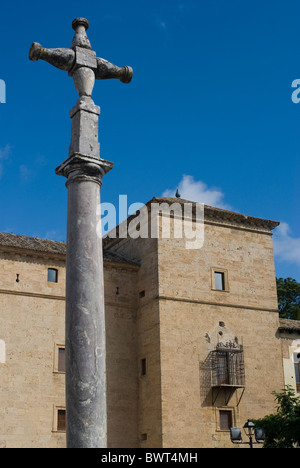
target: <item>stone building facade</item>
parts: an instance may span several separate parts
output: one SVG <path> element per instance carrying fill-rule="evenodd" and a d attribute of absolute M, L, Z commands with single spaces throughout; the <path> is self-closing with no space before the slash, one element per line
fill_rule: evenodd
<path fill-rule="evenodd" d="M 169 211 L 174 203 L 183 208 L 183 200 L 155 198 L 146 204 L 143 221 L 153 222 L 152 204 L 159 204 L 161 211 L 155 214 L 157 220 L 170 219 L 170 235 L 163 237 L 161 223 L 157 236 L 123 236 L 107 237 L 104 241 L 104 264 L 107 343 L 108 447 L 176 448 L 199 447 L 215 448 L 230 447 L 229 426 L 242 426 L 248 418 L 258 418 L 275 411 L 273 390 L 280 391 L 285 384 L 272 243 L 272 231 L 279 223 L 206 206 L 204 212 L 204 243 L 200 249 L 186 249 L 186 238 L 176 236 L 177 229 L 183 222 L 179 211 Z M 65 259 L 66 247 L 64 243 L 2 233 L 0 239 L 0 447 L 65 447 L 64 342 Z M 143 225 L 138 214 L 126 220 L 126 229 Z M 198 221 L 194 205 L 189 221 L 194 228 Z"/>
<path fill-rule="evenodd" d="M 279 333 L 281 340 L 284 373 L 285 385 L 289 385 L 294 389 L 295 393 L 299 396 L 300 392 L 300 321 L 281 319 L 279 327 Z"/>

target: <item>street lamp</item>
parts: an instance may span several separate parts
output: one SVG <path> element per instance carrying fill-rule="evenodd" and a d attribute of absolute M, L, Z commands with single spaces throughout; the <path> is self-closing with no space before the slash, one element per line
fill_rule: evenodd
<path fill-rule="evenodd" d="M 249 420 L 248 420 L 243 427 L 245 433 L 248 438 L 249 438 L 249 442 L 250 448 L 253 448 L 253 439 L 255 426 L 253 422 Z"/>
<path fill-rule="evenodd" d="M 255 444 L 263 444 L 265 440 L 265 433 L 263 429 L 261 428 L 256 428 L 254 423 L 252 421 L 248 420 L 243 427 L 245 433 L 249 440 L 248 442 L 243 442 L 241 431 L 241 429 L 237 428 L 231 428 L 230 431 L 231 442 L 235 444 L 249 444 L 250 448 L 253 448 L 254 443 Z M 256 442 L 253 442 L 253 435 L 255 438 Z"/>

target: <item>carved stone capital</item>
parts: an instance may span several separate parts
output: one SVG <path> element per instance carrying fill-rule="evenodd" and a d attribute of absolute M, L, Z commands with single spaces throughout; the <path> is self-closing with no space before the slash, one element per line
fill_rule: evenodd
<path fill-rule="evenodd" d="M 62 176 L 66 177 L 68 179 L 66 184 L 67 186 L 72 182 L 80 180 L 91 180 L 97 183 L 101 186 L 104 175 L 111 170 L 113 166 L 112 162 L 97 158 L 91 157 L 78 153 L 73 155 L 66 160 L 60 165 L 56 169 L 56 174 Z"/>

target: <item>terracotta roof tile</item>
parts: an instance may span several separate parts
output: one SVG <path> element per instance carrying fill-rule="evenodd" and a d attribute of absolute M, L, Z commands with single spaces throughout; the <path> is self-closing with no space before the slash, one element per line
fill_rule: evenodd
<path fill-rule="evenodd" d="M 55 241 L 19 235 L 7 233 L 0 233 L 0 250 L 24 250 L 30 253 L 41 253 L 53 255 L 58 255 L 64 257 L 66 256 L 66 243 L 64 242 Z M 103 255 L 104 260 L 109 262 L 124 263 L 134 265 L 138 265 L 137 262 L 132 261 L 121 255 L 111 252 L 104 250 Z"/>
<path fill-rule="evenodd" d="M 281 319 L 279 321 L 279 331 L 296 332 L 300 333 L 300 320 Z"/>

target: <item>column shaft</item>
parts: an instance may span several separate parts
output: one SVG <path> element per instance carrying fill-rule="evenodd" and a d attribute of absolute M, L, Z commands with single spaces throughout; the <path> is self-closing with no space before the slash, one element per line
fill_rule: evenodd
<path fill-rule="evenodd" d="M 100 216 L 99 210 L 100 204 L 100 189 L 98 181 L 92 177 L 80 175 L 67 180 L 68 194 L 67 256 L 66 303 L 66 386 L 67 428 L 67 448 L 101 448 L 106 447 L 106 428 L 107 424 L 106 401 L 106 368 L 105 325 L 102 240 L 97 234 L 97 227 Z"/>

